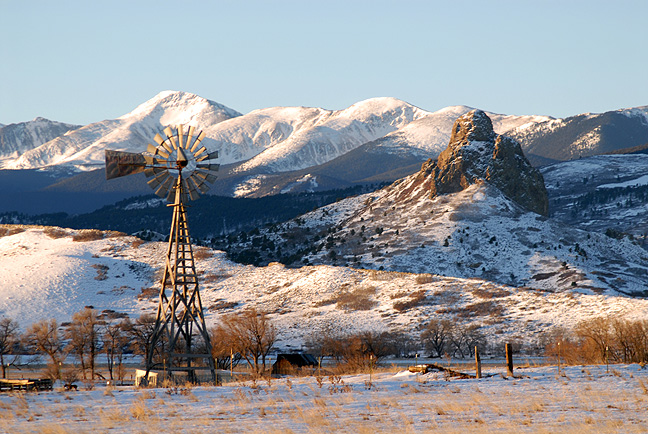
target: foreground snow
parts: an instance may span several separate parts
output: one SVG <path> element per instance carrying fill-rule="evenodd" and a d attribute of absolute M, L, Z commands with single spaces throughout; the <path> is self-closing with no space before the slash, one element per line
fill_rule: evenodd
<path fill-rule="evenodd" d="M 492 433 L 525 432 L 595 432 L 600 433 L 615 432 L 634 433 L 648 430 L 645 408 L 648 403 L 648 371 L 636 365 L 611 366 L 608 373 L 605 366 L 564 367 L 559 375 L 556 366 L 516 369 L 516 378 L 505 378 L 499 369 L 493 369 L 490 377 L 481 379 L 446 379 L 438 374 L 417 375 L 407 372 L 374 374 L 371 383 L 369 374 L 338 377 L 316 377 L 272 379 L 253 383 L 230 383 L 220 387 L 206 387 L 140 390 L 129 387 L 108 388 L 103 387 L 75 392 L 50 392 L 0 395 L 0 432 L 25 432 L 69 433 L 92 432 L 130 433 L 279 432 L 309 433 L 326 432 L 487 432 Z"/>

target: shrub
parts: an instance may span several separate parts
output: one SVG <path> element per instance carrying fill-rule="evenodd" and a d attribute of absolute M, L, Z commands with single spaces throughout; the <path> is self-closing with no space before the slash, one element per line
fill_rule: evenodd
<path fill-rule="evenodd" d="M 109 267 L 105 265 L 101 264 L 94 264 L 91 266 L 97 270 L 97 276 L 93 279 L 101 281 L 104 280 L 108 279 L 107 272 L 109 269 Z"/>
<path fill-rule="evenodd" d="M 504 310 L 502 306 L 493 301 L 483 301 L 467 305 L 462 308 L 457 310 L 457 315 L 460 317 L 466 317 L 471 318 L 475 316 L 484 316 L 488 315 L 493 316 L 498 316 L 502 315 Z"/>
<path fill-rule="evenodd" d="M 25 228 L 21 226 L 11 225 L 1 225 L 0 228 L 0 237 L 9 236 L 17 234 L 25 231 Z"/>

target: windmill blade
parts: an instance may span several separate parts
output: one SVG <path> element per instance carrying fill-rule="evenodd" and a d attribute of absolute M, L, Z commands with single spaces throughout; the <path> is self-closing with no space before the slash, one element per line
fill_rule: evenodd
<path fill-rule="evenodd" d="M 175 189 L 170 189 L 166 195 L 166 200 L 169 202 L 174 202 L 176 191 Z M 160 196 L 163 197 L 165 196 Z"/>
<path fill-rule="evenodd" d="M 194 158 L 195 156 L 197 160 L 197 157 L 201 154 L 206 151 L 206 147 L 202 146 L 199 150 L 194 153 Z M 207 155 L 206 153 L 205 155 Z"/>
<path fill-rule="evenodd" d="M 168 176 L 164 179 L 155 192 L 155 194 L 162 198 L 167 197 L 170 192 L 172 192 L 172 187 L 175 180 L 176 179 L 167 173 L 165 174 Z"/>
<path fill-rule="evenodd" d="M 151 188 L 155 190 L 170 176 L 166 170 L 155 175 L 153 179 L 152 179 L 146 182 Z"/>
<path fill-rule="evenodd" d="M 167 169 L 166 168 L 158 167 L 153 167 L 145 169 L 144 173 L 147 178 L 149 178 L 152 176 L 162 179 L 161 174 L 166 173 L 167 173 Z M 153 185 L 152 186 L 151 181 L 148 181 L 149 185 L 153 188 L 157 188 L 157 185 Z"/>
<path fill-rule="evenodd" d="M 207 193 L 208 189 L 209 191 L 210 186 L 206 181 L 205 179 L 200 178 L 194 173 L 187 179 L 189 179 L 191 183 L 193 183 L 194 187 L 198 190 L 203 194 Z"/>
<path fill-rule="evenodd" d="M 187 133 L 186 148 L 187 149 L 189 149 L 191 144 L 191 140 L 194 134 L 195 128 L 194 126 L 190 126 Z"/>
<path fill-rule="evenodd" d="M 201 179 L 201 180 L 209 183 L 212 184 L 217 180 L 217 176 L 214 175 L 208 172 L 204 172 L 196 170 L 192 173 L 192 177 L 195 176 Z"/>
<path fill-rule="evenodd" d="M 183 136 L 184 134 L 182 125 L 177 125 L 176 130 L 177 128 L 178 144 L 178 148 L 183 148 Z"/>
<path fill-rule="evenodd" d="M 162 147 L 168 152 L 167 157 L 173 152 L 172 148 L 160 134 L 156 134 L 154 138 L 154 141 L 159 144 L 158 145 Z M 158 148 L 159 152 L 160 151 L 162 150 Z"/>
<path fill-rule="evenodd" d="M 183 192 L 186 193 L 191 200 L 195 200 L 199 198 L 200 195 L 194 185 L 187 180 L 189 179 L 184 179 L 182 180 L 183 186 Z"/>
<path fill-rule="evenodd" d="M 112 179 L 132 174 L 143 172 L 146 167 L 146 162 L 144 156 L 141 154 L 110 150 L 105 150 L 106 179 Z"/>
<path fill-rule="evenodd" d="M 155 166 L 159 168 L 166 168 L 167 163 L 166 159 L 160 159 L 156 157 L 152 157 L 147 155 L 143 156 L 147 166 Z"/>
<path fill-rule="evenodd" d="M 195 159 L 198 162 L 206 160 L 210 160 L 213 159 L 218 158 L 218 151 L 214 151 Z"/>
<path fill-rule="evenodd" d="M 152 144 L 148 144 L 147 151 L 155 156 L 160 156 L 164 158 L 164 159 L 168 159 L 169 155 L 170 154 L 168 154 L 158 147 L 153 146 Z"/>
<path fill-rule="evenodd" d="M 154 135 L 154 140 L 158 145 L 162 145 L 164 143 L 165 139 L 163 139 L 159 133 L 156 133 L 155 137 Z"/>
<path fill-rule="evenodd" d="M 196 165 L 197 168 L 202 169 L 207 171 L 216 172 L 219 170 L 219 164 L 213 163 L 200 163 Z"/>
<path fill-rule="evenodd" d="M 175 140 L 173 131 L 171 127 L 167 127 L 163 130 L 167 137 L 169 141 L 170 141 L 172 145 L 174 150 L 178 148 L 177 144 Z"/>
<path fill-rule="evenodd" d="M 204 131 L 201 131 L 197 137 L 191 149 L 191 152 L 194 152 L 197 148 L 201 141 L 204 139 L 205 135 Z"/>

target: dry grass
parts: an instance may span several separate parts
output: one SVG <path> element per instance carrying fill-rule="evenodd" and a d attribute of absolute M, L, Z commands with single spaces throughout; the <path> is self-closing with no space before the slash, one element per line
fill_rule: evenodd
<path fill-rule="evenodd" d="M 198 260 L 207 259 L 213 257 L 213 251 L 210 249 L 206 247 L 196 247 L 194 250 L 193 254 L 195 259 Z"/>
<path fill-rule="evenodd" d="M 485 299 L 489 299 L 506 297 L 510 295 L 510 292 L 503 289 L 491 286 L 484 285 L 480 287 L 473 290 L 473 295 L 480 298 Z"/>
<path fill-rule="evenodd" d="M 53 239 L 57 239 L 69 236 L 69 232 L 61 228 L 57 227 L 46 227 L 43 229 L 43 233 L 49 237 Z"/>
<path fill-rule="evenodd" d="M 25 231 L 25 228 L 18 226 L 9 225 L 5 225 L 0 227 L 0 237 L 9 236 L 17 234 Z"/>
<path fill-rule="evenodd" d="M 370 310 L 378 304 L 372 297 L 376 292 L 377 288 L 370 285 L 366 285 L 355 288 L 351 291 L 342 293 L 338 295 L 336 301 L 338 310 L 339 309 L 351 311 L 352 310 Z"/>
<path fill-rule="evenodd" d="M 393 307 L 394 309 L 400 312 L 403 312 L 421 305 L 425 303 L 427 298 L 426 297 L 426 290 L 422 290 L 409 294 L 410 299 L 403 301 L 394 302 Z"/>
<path fill-rule="evenodd" d="M 322 377 L 323 387 L 318 387 L 315 378 L 292 378 L 290 383 L 284 380 L 249 382 L 215 388 L 178 388 L 171 394 L 156 390 L 112 389 L 112 395 L 92 396 L 83 391 L 73 395 L 73 401 L 64 401 L 60 392 L 41 394 L 0 394 L 0 432 L 70 433 L 85 432 L 185 433 L 218 432 L 322 433 L 327 432 L 360 433 L 419 433 L 424 432 L 465 433 L 517 432 L 526 433 L 647 433 L 648 426 L 644 414 L 648 399 L 645 392 L 647 372 L 637 368 L 617 368 L 621 375 L 605 374 L 605 367 L 593 367 L 587 372 L 573 369 L 569 379 L 551 376 L 551 370 L 546 371 L 540 382 L 534 376 L 505 380 L 499 377 L 477 380 L 437 380 L 426 378 L 404 380 L 399 387 L 388 386 L 394 377 L 380 377 L 371 389 L 364 388 L 358 377 Z M 336 392 L 331 394 L 328 386 L 335 386 Z M 340 388 L 353 385 L 344 393 Z"/>
<path fill-rule="evenodd" d="M 144 244 L 145 242 L 145 241 L 139 238 L 137 238 L 131 243 L 131 247 L 133 248 L 137 248 Z"/>
<path fill-rule="evenodd" d="M 137 400 L 131 405 L 130 410 L 131 414 L 134 419 L 142 421 L 144 420 L 148 420 L 153 413 L 152 409 L 149 409 L 146 403 L 142 400 Z"/>
<path fill-rule="evenodd" d="M 104 232 L 99 230 L 93 229 L 86 230 L 79 230 L 76 234 L 72 236 L 72 240 L 76 242 L 86 242 L 100 240 L 104 238 Z"/>
<path fill-rule="evenodd" d="M 421 275 L 417 275 L 415 280 L 417 284 L 425 284 L 434 282 L 434 277 L 430 274 L 419 274 Z"/>

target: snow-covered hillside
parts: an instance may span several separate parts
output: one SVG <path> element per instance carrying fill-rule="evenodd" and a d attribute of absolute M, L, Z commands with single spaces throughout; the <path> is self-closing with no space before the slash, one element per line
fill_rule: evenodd
<path fill-rule="evenodd" d="M 563 162 L 541 168 L 551 203 L 550 209 L 552 217 L 562 222 L 585 229 L 600 232 L 612 231 L 629 234 L 645 245 L 646 237 L 648 233 L 648 154 L 636 154 L 632 155 L 603 155 Z"/>
<path fill-rule="evenodd" d="M 275 263 L 265 267 L 239 265 L 227 260 L 223 252 L 197 247 L 197 267 L 200 275 L 201 291 L 208 326 L 215 324 L 223 314 L 254 307 L 267 311 L 280 332 L 279 349 L 299 348 L 307 337 L 318 331 L 332 333 L 370 330 L 377 331 L 390 330 L 418 336 L 420 323 L 432 317 L 481 326 L 483 332 L 493 343 L 512 338 L 536 343 L 541 334 L 557 326 L 572 327 L 580 320 L 594 316 L 616 314 L 631 318 L 645 318 L 648 313 L 648 301 L 612 294 L 604 295 L 576 289 L 557 292 L 499 285 L 477 278 L 458 278 L 435 275 L 377 271 L 322 265 L 290 269 Z M 37 320 L 55 318 L 60 322 L 68 321 L 73 313 L 88 305 L 112 317 L 121 313 L 135 318 L 144 313 L 155 314 L 160 280 L 167 244 L 152 242 L 142 244 L 137 238 L 106 232 L 102 238 L 93 233 L 54 228 L 3 226 L 0 241 L 0 274 L 4 277 L 0 290 L 0 316 L 15 318 L 23 329 Z"/>
<path fill-rule="evenodd" d="M 598 233 L 590 233 L 561 224 L 524 210 L 489 185 L 474 185 L 461 192 L 430 199 L 423 191 L 407 202 L 398 198 L 413 180 L 406 179 L 380 192 L 347 199 L 312 212 L 293 221 L 260 233 L 274 245 L 282 248 L 281 254 L 286 257 L 298 250 L 304 258 L 302 263 L 346 265 L 356 267 L 418 273 L 430 273 L 463 278 L 475 278 L 545 291 L 563 291 L 576 290 L 587 294 L 606 293 L 644 294 L 648 273 L 648 253 L 628 240 L 617 240 Z M 271 258 L 273 253 L 264 253 Z"/>

